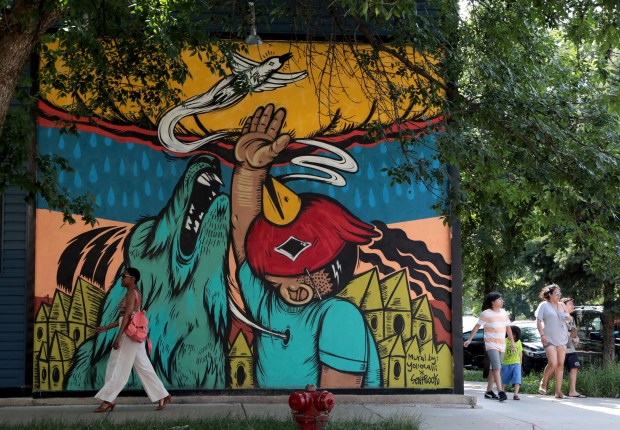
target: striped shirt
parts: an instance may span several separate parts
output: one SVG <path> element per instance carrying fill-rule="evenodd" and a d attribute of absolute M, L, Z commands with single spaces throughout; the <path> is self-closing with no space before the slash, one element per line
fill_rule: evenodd
<path fill-rule="evenodd" d="M 477 324 L 484 327 L 484 333 L 485 349 L 489 350 L 493 349 L 501 352 L 505 352 L 506 346 L 506 327 L 510 325 L 510 320 L 506 311 L 502 309 L 498 312 L 496 312 L 491 309 L 487 309 L 480 314 L 478 323 Z"/>

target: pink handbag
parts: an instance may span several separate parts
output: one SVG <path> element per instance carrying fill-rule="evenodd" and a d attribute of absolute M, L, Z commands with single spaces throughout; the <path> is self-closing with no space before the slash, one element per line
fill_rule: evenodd
<path fill-rule="evenodd" d="M 137 342 L 141 342 L 145 341 L 148 337 L 148 319 L 145 314 L 144 310 L 140 310 L 133 315 L 130 320 L 126 328 L 125 333 L 133 340 Z"/>
<path fill-rule="evenodd" d="M 130 320 L 125 329 L 125 334 L 131 339 L 137 342 L 143 343 L 141 342 L 147 341 L 147 351 L 150 356 L 151 352 L 152 346 L 150 339 L 148 337 L 148 325 L 149 321 L 145 314 L 144 310 L 139 310 L 130 317 Z"/>

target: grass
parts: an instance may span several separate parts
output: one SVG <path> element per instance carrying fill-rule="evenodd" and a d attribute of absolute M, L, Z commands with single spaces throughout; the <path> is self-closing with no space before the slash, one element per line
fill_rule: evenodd
<path fill-rule="evenodd" d="M 595 365 L 585 366 L 578 371 L 576 388 L 578 392 L 591 397 L 620 398 L 620 362 L 616 362 L 603 366 L 599 366 Z M 520 393 L 527 394 L 538 394 L 538 389 L 540 381 L 542 377 L 542 373 L 529 373 L 531 374 L 522 376 L 522 384 L 520 389 Z M 464 379 L 467 381 L 487 381 L 482 376 L 482 370 L 464 370 Z M 568 394 L 568 383 L 567 376 L 565 373 L 562 386 L 564 394 Z M 549 382 L 547 389 L 547 393 L 553 393 L 555 389 L 555 378 Z"/>
<path fill-rule="evenodd" d="M 78 422 L 68 423 L 60 421 L 39 421 L 28 424 L 12 425 L 0 423 L 0 430 L 119 430 L 123 429 L 132 430 L 240 430 L 294 430 L 299 428 L 298 424 L 288 420 L 280 420 L 273 418 L 254 418 L 246 419 L 226 417 L 212 417 L 212 418 L 154 421 L 129 421 L 121 423 L 116 423 L 105 420 L 93 422 Z M 326 425 L 326 430 L 374 430 L 378 428 L 385 430 L 420 430 L 420 423 L 419 419 L 408 417 L 390 418 L 377 423 L 366 422 L 359 420 L 341 420 L 331 421 Z"/>

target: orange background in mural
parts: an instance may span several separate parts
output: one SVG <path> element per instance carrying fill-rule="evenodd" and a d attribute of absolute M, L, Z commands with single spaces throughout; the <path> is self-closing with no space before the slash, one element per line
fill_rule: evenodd
<path fill-rule="evenodd" d="M 57 263 L 62 253 L 70 241 L 81 233 L 88 231 L 90 227 L 80 223 L 72 224 L 63 224 L 61 213 L 45 210 L 37 210 L 37 229 L 45 232 L 45 240 L 41 234 L 36 239 L 36 263 L 35 273 L 36 285 L 35 290 L 38 297 L 52 296 L 57 287 L 56 282 Z M 410 239 L 417 240 L 425 242 L 431 252 L 441 253 L 447 263 L 451 264 L 450 239 L 450 228 L 443 224 L 442 218 L 430 218 L 420 220 L 391 224 L 390 227 L 402 229 Z M 113 258 L 109 272 L 110 276 L 106 280 L 106 284 L 100 287 L 107 290 L 108 286 L 114 281 L 113 276 L 124 262 L 121 248 Z M 134 224 L 98 219 L 98 227 L 115 226 L 124 226 L 130 229 Z M 359 263 L 357 272 L 360 273 L 371 269 L 372 265 L 365 263 Z M 367 247 L 361 247 L 365 252 L 372 253 Z M 400 267 L 394 267 L 396 271 Z"/>
<path fill-rule="evenodd" d="M 89 230 L 91 227 L 77 221 L 74 225 L 63 223 L 62 213 L 45 210 L 37 210 L 37 231 L 46 233 L 37 235 L 35 257 L 36 261 L 35 270 L 35 295 L 42 298 L 46 296 L 52 297 L 57 287 L 56 282 L 57 264 L 62 253 L 70 241 L 81 233 Z M 122 264 L 123 260 L 122 248 L 121 247 L 112 260 L 106 284 L 97 286 L 106 290 L 112 284 L 114 275 Z M 98 227 L 115 226 L 125 226 L 131 228 L 133 224 L 98 219 Z M 74 285 L 80 271 L 76 271 Z"/>

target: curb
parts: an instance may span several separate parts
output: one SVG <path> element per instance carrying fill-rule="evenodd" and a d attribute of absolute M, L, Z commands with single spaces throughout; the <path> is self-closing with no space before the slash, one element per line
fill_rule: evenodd
<path fill-rule="evenodd" d="M 353 404 L 366 405 L 370 404 L 385 405 L 405 404 L 412 405 L 422 405 L 446 407 L 476 407 L 477 396 L 449 394 L 441 394 L 437 395 L 336 395 L 336 404 Z M 288 396 L 174 396 L 174 404 L 279 404 L 288 405 Z M 46 398 L 42 399 L 26 398 L 0 398 L 0 407 L 54 406 L 89 405 L 94 405 L 100 402 L 92 397 L 85 397 L 76 398 L 69 397 L 67 398 Z M 119 397 L 119 402 L 126 405 L 151 404 L 146 396 L 136 397 Z"/>

